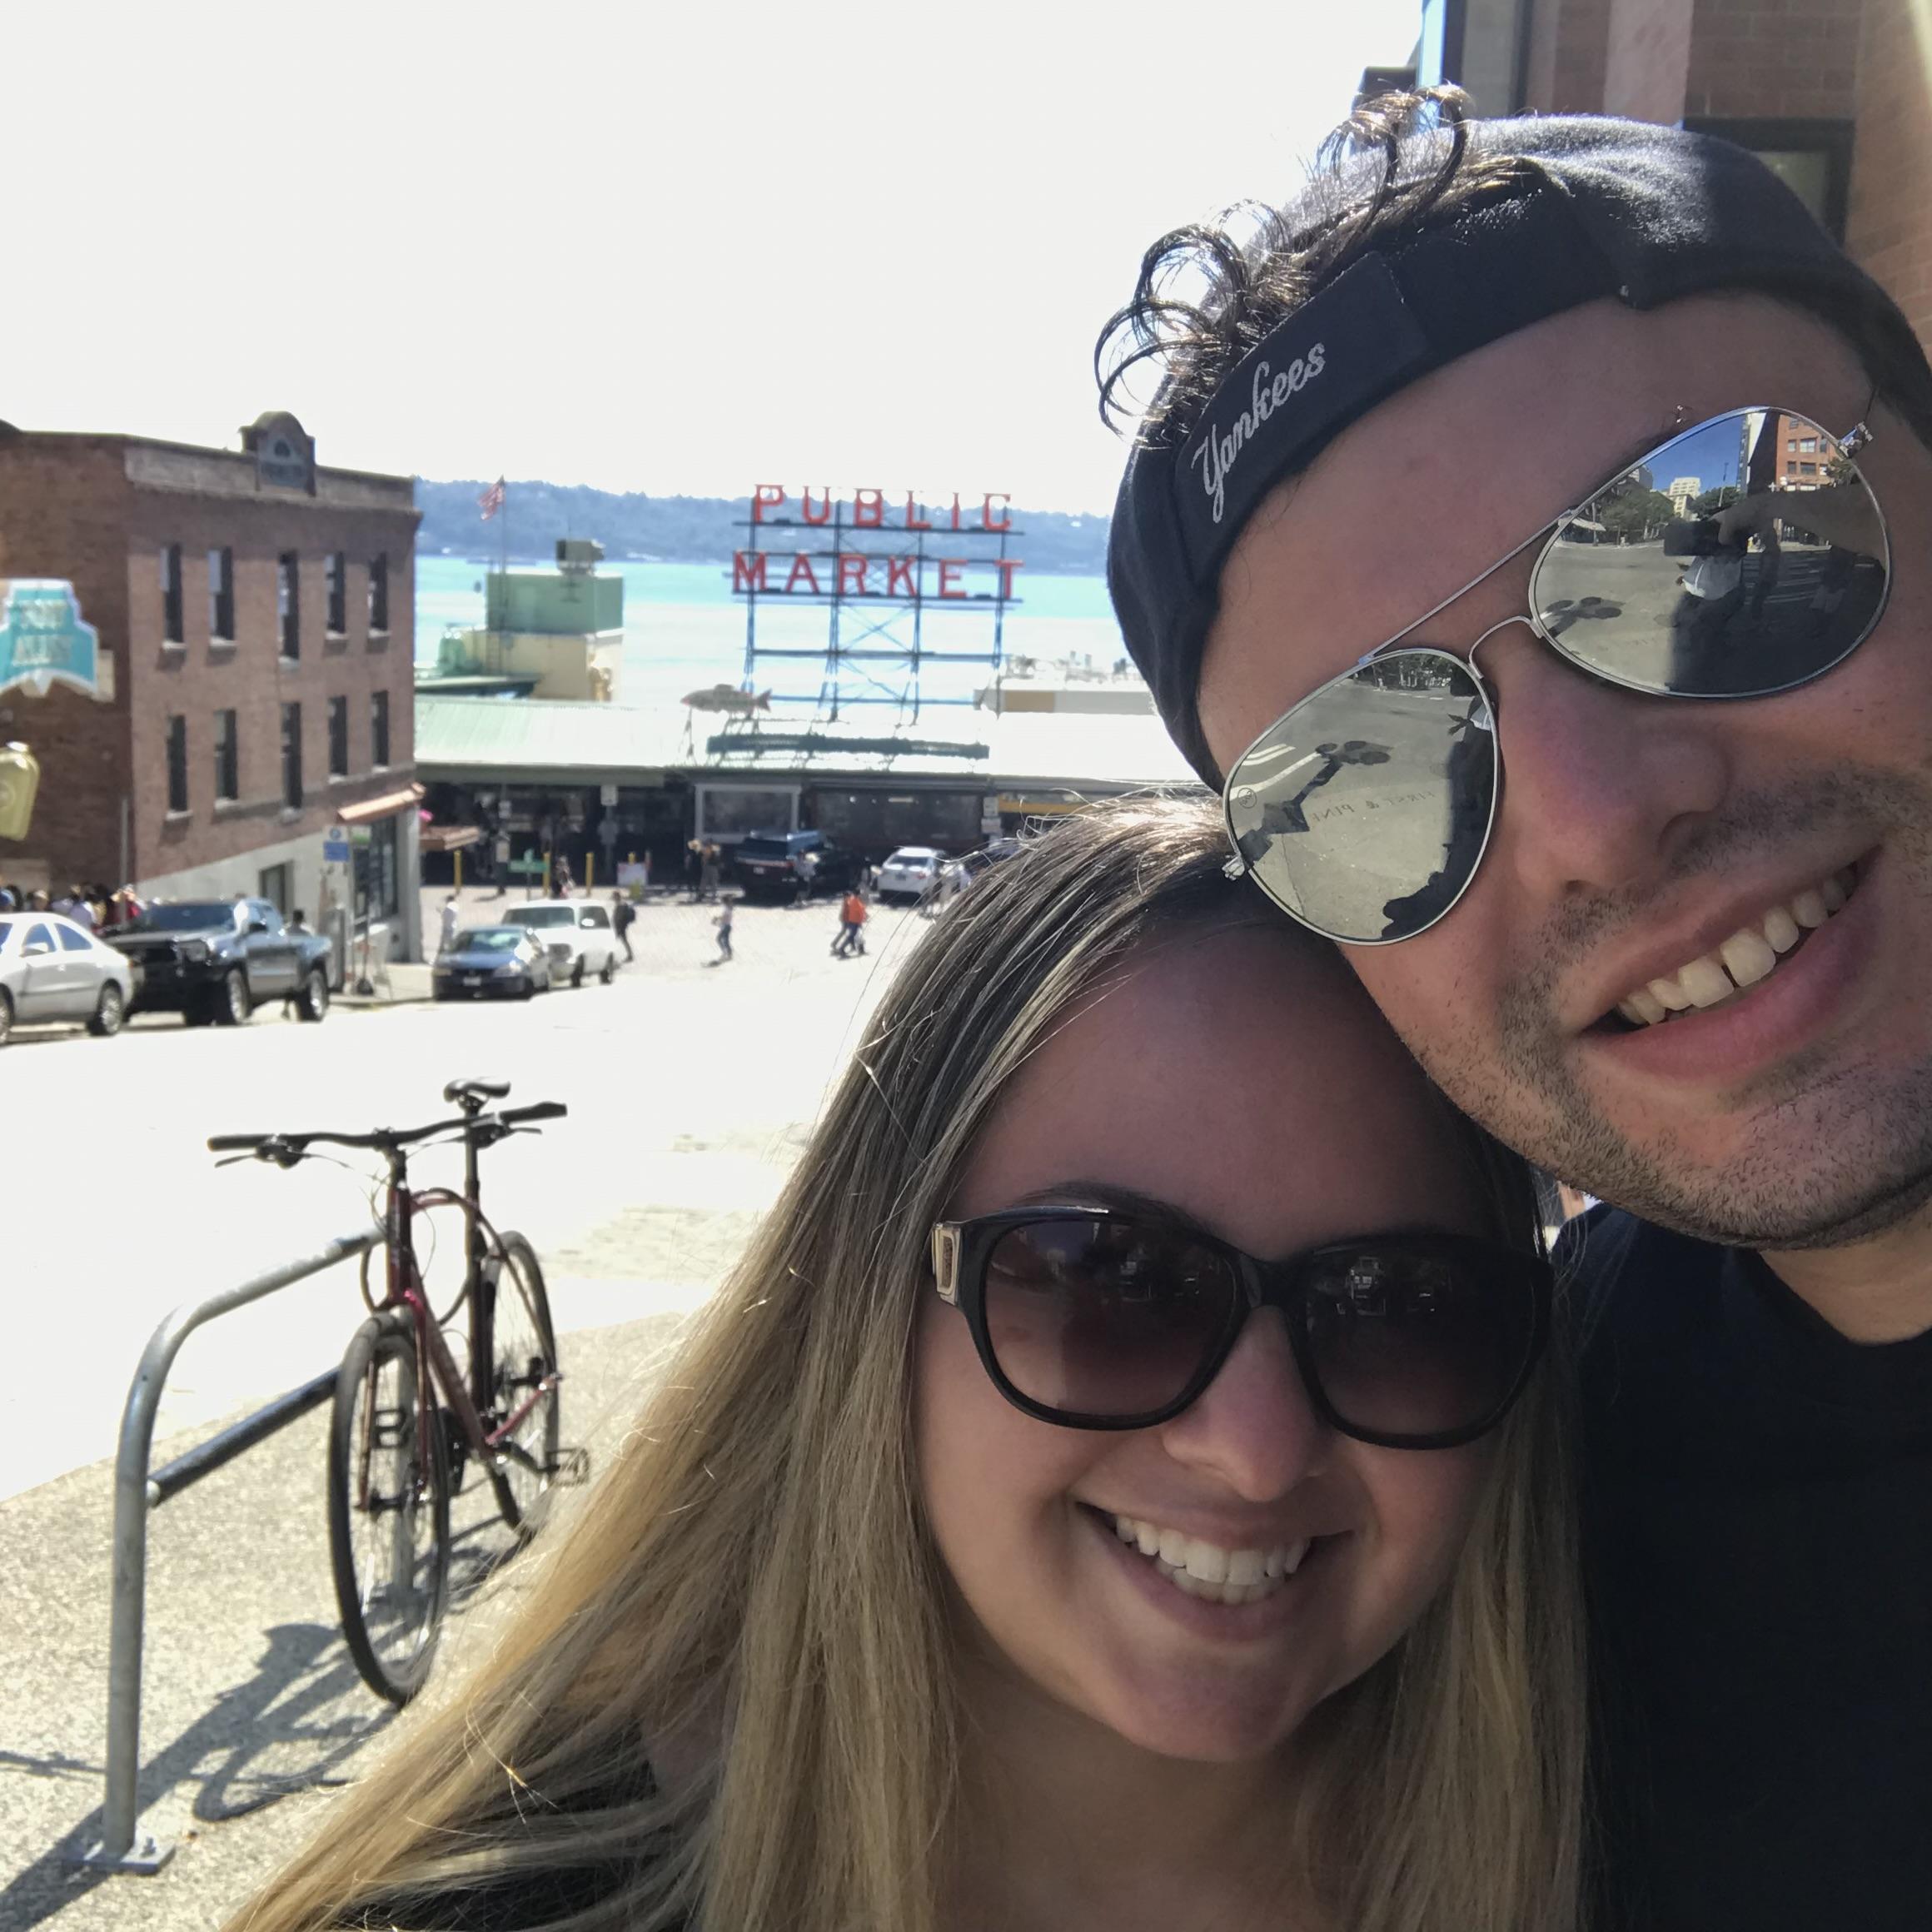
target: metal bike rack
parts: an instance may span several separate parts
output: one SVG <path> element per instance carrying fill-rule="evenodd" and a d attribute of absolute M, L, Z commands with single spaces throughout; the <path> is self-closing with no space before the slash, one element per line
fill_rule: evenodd
<path fill-rule="evenodd" d="M 121 1427 L 116 1466 L 107 1731 L 102 1837 L 66 1860 L 71 1866 L 150 1876 L 167 1865 L 176 1847 L 138 1830 L 137 1805 L 148 1514 L 152 1510 L 331 1397 L 337 1377 L 332 1368 L 210 1438 L 157 1471 L 149 1468 L 157 1408 L 172 1366 L 189 1335 L 206 1322 L 379 1246 L 385 1232 L 378 1224 L 355 1235 L 338 1237 L 314 1254 L 264 1273 L 222 1293 L 177 1307 L 153 1331 L 131 1383 Z"/>

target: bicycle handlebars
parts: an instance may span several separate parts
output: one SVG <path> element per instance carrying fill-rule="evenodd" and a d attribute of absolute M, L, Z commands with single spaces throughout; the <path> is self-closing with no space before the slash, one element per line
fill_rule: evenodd
<path fill-rule="evenodd" d="M 446 1120 L 413 1130 L 381 1129 L 357 1135 L 322 1131 L 290 1133 L 216 1135 L 206 1143 L 212 1153 L 247 1153 L 286 1167 L 301 1159 L 311 1144 L 321 1143 L 392 1153 L 444 1133 L 458 1133 L 488 1143 L 528 1123 L 566 1117 L 569 1109 L 563 1103 L 546 1102 L 490 1114 Z"/>

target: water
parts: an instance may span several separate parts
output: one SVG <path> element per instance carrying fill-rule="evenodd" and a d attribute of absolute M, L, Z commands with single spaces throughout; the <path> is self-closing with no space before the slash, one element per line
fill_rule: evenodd
<path fill-rule="evenodd" d="M 745 648 L 745 600 L 732 597 L 728 565 L 626 562 L 601 566 L 600 575 L 620 575 L 625 583 L 625 640 L 619 699 L 627 705 L 676 701 L 692 689 L 741 681 Z M 1126 652 L 1101 576 L 1028 574 L 1016 580 L 1020 600 L 1007 609 L 1003 650 L 1048 660 L 1084 653 L 1096 667 L 1109 666 Z M 433 664 L 445 629 L 482 625 L 485 564 L 450 556 L 419 555 L 416 560 L 416 659 Z M 755 683 L 779 695 L 816 695 L 829 619 L 828 606 L 801 604 L 789 608 L 775 597 L 758 603 L 759 646 L 802 650 L 814 655 L 760 662 Z M 993 618 L 988 606 L 942 610 L 926 603 L 922 643 L 926 650 L 981 651 L 990 648 Z M 943 662 L 927 665 L 921 685 L 925 700 L 968 695 L 987 681 L 988 665 Z M 896 666 L 874 664 L 850 667 L 848 681 L 869 673 L 881 695 L 896 695 L 904 675 Z M 866 607 L 854 604 L 841 612 L 842 637 L 849 648 L 864 626 Z M 895 635 L 910 637 L 909 618 L 895 627 Z"/>

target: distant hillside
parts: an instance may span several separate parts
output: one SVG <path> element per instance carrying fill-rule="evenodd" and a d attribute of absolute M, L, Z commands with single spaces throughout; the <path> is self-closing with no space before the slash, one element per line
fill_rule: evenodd
<path fill-rule="evenodd" d="M 555 540 L 566 535 L 595 539 L 611 560 L 639 556 L 668 561 L 727 564 L 748 533 L 733 527 L 749 515 L 749 500 L 609 493 L 585 486 L 511 481 L 505 484 L 507 530 L 514 560 L 551 560 Z M 1103 571 L 1108 519 L 1014 507 L 1011 513 L 1017 538 L 1011 549 L 1031 570 L 1098 575 Z M 415 490 L 424 518 L 418 536 L 419 550 L 481 558 L 493 555 L 500 539 L 499 523 L 481 521 L 478 500 L 488 484 L 476 481 L 440 481 L 418 478 Z M 877 535 L 889 539 L 895 506 L 888 500 L 888 528 Z M 898 546 L 874 539 L 864 547 L 889 550 Z M 784 539 L 767 536 L 764 547 L 781 548 Z M 988 548 L 983 539 L 973 550 L 977 555 Z"/>

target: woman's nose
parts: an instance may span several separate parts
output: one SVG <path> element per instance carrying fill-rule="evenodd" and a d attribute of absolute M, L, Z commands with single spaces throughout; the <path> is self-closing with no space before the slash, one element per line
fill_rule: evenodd
<path fill-rule="evenodd" d="M 1231 1354 L 1206 1392 L 1161 1431 L 1167 1453 L 1190 1469 L 1217 1479 L 1245 1501 L 1258 1502 L 1273 1500 L 1322 1470 L 1332 1447 L 1332 1433 L 1314 1411 L 1296 1363 L 1283 1317 L 1275 1308 L 1261 1308 L 1249 1316 Z"/>

